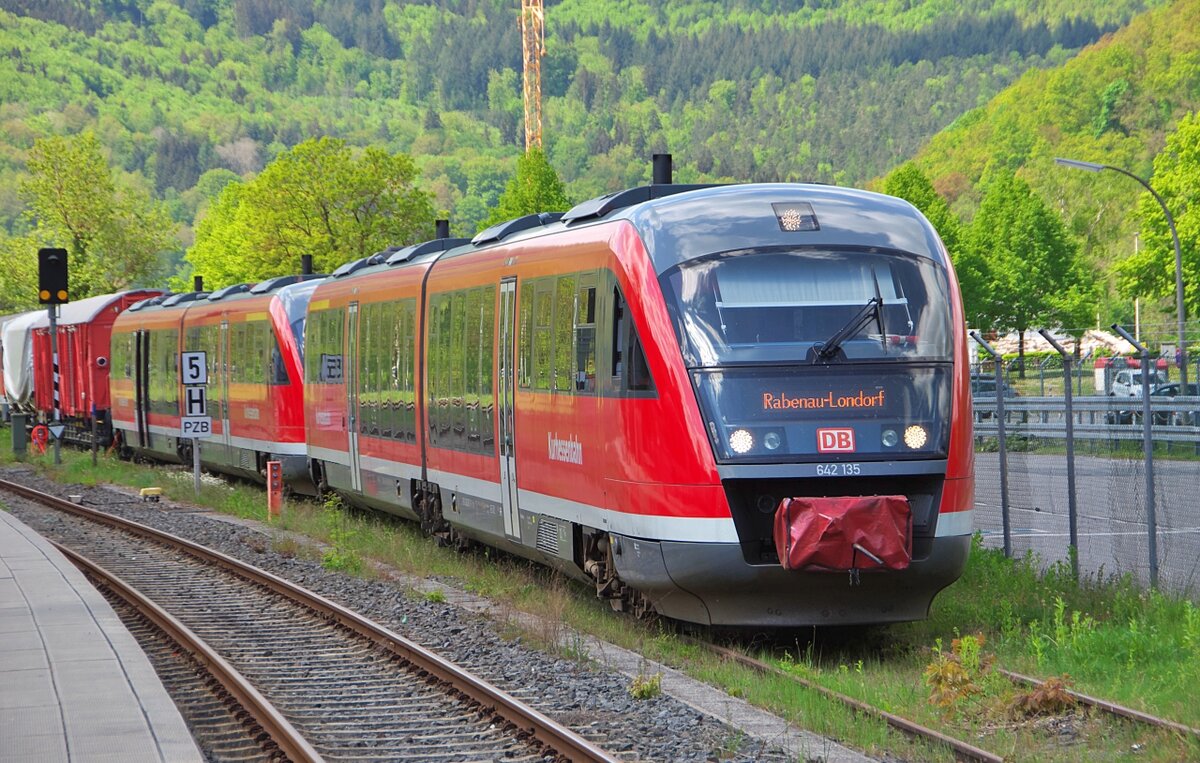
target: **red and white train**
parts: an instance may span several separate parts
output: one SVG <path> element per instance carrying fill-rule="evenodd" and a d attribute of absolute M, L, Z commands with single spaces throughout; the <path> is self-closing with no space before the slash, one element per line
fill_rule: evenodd
<path fill-rule="evenodd" d="M 907 202 L 878 194 L 818 185 L 774 184 L 709 187 L 654 184 L 584 202 L 565 214 L 540 214 L 507 221 L 469 240 L 442 238 L 349 263 L 327 278 L 296 276 L 215 291 L 145 299 L 122 313 L 112 326 L 110 378 L 113 425 L 121 450 L 168 461 L 190 460 L 190 441 L 180 439 L 182 352 L 205 351 L 213 438 L 201 441 L 201 461 L 212 470 L 260 478 L 268 460 L 283 460 L 286 480 L 297 490 L 333 489 L 352 502 L 408 517 L 450 543 L 480 542 L 551 565 L 592 583 L 614 606 L 704 624 L 770 626 L 891 622 L 924 618 L 935 594 L 962 574 L 969 550 L 973 510 L 973 448 L 963 309 L 950 258 L 929 222 Z"/>
<path fill-rule="evenodd" d="M 299 491 L 311 492 L 307 477 L 300 354 L 306 305 L 319 277 L 288 276 L 262 282 L 228 287 L 211 293 L 195 292 L 156 297 L 133 305 L 113 325 L 111 351 L 112 418 L 117 444 L 124 452 L 161 460 L 191 462 L 191 438 L 180 438 L 184 393 L 179 366 L 182 352 L 203 352 L 206 365 L 206 410 L 212 421 L 212 436 L 199 440 L 201 463 L 214 471 L 262 479 L 267 461 L 281 460 L 285 477 Z"/>
<path fill-rule="evenodd" d="M 646 186 L 584 203 L 564 215 L 531 215 L 486 230 L 470 242 L 441 240 L 352 263 L 318 285 L 309 305 L 305 360 L 306 429 L 313 479 L 361 503 L 412 518 L 446 539 L 481 541 L 590 579 L 613 604 L 704 624 L 779 626 L 900 621 L 925 617 L 934 595 L 960 575 L 969 552 L 973 494 L 973 450 L 963 311 L 951 263 L 933 228 L 908 202 L 867 192 L 812 185 L 771 184 L 712 187 Z"/>

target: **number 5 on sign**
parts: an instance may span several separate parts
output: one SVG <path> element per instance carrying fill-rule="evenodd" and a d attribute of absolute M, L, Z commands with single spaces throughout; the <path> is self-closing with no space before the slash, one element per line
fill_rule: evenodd
<path fill-rule="evenodd" d="M 182 384 L 187 385 L 198 385 L 207 384 L 206 351 L 181 352 Z"/>

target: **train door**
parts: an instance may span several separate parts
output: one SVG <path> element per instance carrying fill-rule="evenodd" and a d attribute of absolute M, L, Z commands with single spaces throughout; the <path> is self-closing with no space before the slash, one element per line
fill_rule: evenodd
<path fill-rule="evenodd" d="M 135 418 L 137 434 L 137 444 L 139 448 L 150 448 L 150 435 L 148 421 L 148 417 L 150 405 L 149 384 L 150 350 L 150 331 L 139 329 L 134 332 L 134 376 Z"/>
<path fill-rule="evenodd" d="M 500 290 L 499 328 L 496 377 L 498 385 L 497 411 L 499 424 L 498 443 L 499 447 L 502 508 L 506 535 L 510 538 L 519 540 L 520 532 L 518 493 L 515 454 L 514 416 L 515 362 L 515 334 L 516 313 L 515 308 L 516 278 L 506 278 L 501 281 Z"/>
<path fill-rule="evenodd" d="M 217 383 L 218 413 L 221 423 L 221 434 L 216 439 L 223 463 L 233 463 L 234 455 L 232 448 L 229 396 L 230 368 L 230 333 L 228 320 L 222 319 L 218 328 L 216 352 L 220 359 L 213 365 L 217 371 Z"/>
<path fill-rule="evenodd" d="M 353 302 L 348 305 L 346 328 L 346 351 L 343 367 L 343 371 L 348 397 L 348 448 L 351 489 L 357 492 L 362 492 L 361 469 L 359 447 L 360 414 L 359 407 L 359 339 L 358 335 L 359 315 L 359 306 L 357 302 Z"/>

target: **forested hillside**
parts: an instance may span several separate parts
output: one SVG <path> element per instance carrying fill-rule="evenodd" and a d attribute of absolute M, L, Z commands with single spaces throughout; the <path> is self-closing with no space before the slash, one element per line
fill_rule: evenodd
<path fill-rule="evenodd" d="M 0 226 L 15 234 L 28 225 L 17 187 L 36 138 L 93 129 L 127 182 L 165 200 L 188 244 L 195 215 L 233 176 L 248 177 L 305 137 L 328 135 L 413 156 L 438 205 L 450 213 L 457 230 L 474 231 L 494 203 L 521 148 L 520 50 L 516 0 L 437 0 L 420 4 L 385 0 L 330 0 L 311 4 L 272 0 L 0 0 Z M 913 154 L 929 137 L 967 110 L 981 104 L 1031 67 L 1056 65 L 1151 2 L 967 2 L 946 15 L 937 2 L 888 3 L 864 0 L 825 4 L 748 0 L 730 3 L 569 1 L 547 7 L 547 58 L 544 64 L 547 155 L 576 199 L 644 180 L 651 151 L 672 151 L 682 178 L 807 179 L 862 184 Z"/>
<path fill-rule="evenodd" d="M 1117 305 L 1100 309 L 1107 318 L 1133 321 L 1132 299 L 1157 302 L 1163 336 L 1174 337 L 1175 264 L 1173 247 L 1162 208 L 1139 184 L 1112 171 L 1095 174 L 1059 166 L 1052 159 L 1063 157 L 1116 166 L 1148 180 L 1164 198 L 1175 219 L 1181 241 L 1188 308 L 1194 332 L 1200 312 L 1200 122 L 1195 115 L 1200 106 L 1200 0 L 1181 0 L 1138 17 L 1129 25 L 1054 70 L 1031 71 L 985 106 L 961 116 L 953 126 L 934 137 L 915 161 L 962 217 L 972 217 L 988 174 L 1016 173 L 1067 218 L 1090 259 L 1106 274 L 1120 299 Z"/>

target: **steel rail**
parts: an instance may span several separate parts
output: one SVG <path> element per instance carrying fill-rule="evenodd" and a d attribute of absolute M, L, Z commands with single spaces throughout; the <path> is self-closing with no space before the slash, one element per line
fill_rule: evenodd
<path fill-rule="evenodd" d="M 1170 720 L 1157 717 L 1141 711 L 1064 688 L 1064 692 L 1082 704 L 1130 720 L 1148 725 L 1171 730 L 1186 735 L 1200 737 L 1200 729 Z M 1043 686 L 1045 682 L 1035 678 L 999 668 L 1000 673 L 1015 683 L 1035 687 Z"/>
<path fill-rule="evenodd" d="M 280 712 L 244 677 L 205 642 L 186 626 L 123 580 L 92 561 L 58 542 L 49 540 L 58 550 L 85 573 L 99 580 L 121 599 L 151 622 L 207 669 L 221 685 L 254 719 L 277 747 L 294 763 L 320 763 L 324 759 Z"/>
<path fill-rule="evenodd" d="M 232 571 L 336 622 L 449 685 L 566 759 L 583 763 L 617 763 L 617 759 L 571 730 L 484 680 L 470 674 L 431 651 L 328 599 L 277 576 L 219 552 L 146 525 L 87 508 L 19 484 L 0 479 L 0 488 L 37 502 L 183 550 L 200 559 Z"/>
<path fill-rule="evenodd" d="M 849 707 L 855 711 L 881 719 L 890 726 L 910 736 L 925 739 L 948 747 L 956 753 L 958 760 L 969 760 L 981 763 L 1003 763 L 1005 758 L 876 707 L 862 701 L 820 685 L 813 681 L 787 672 L 737 651 L 697 639 L 688 639 L 722 657 L 736 661 L 761 673 L 785 678 Z"/>

